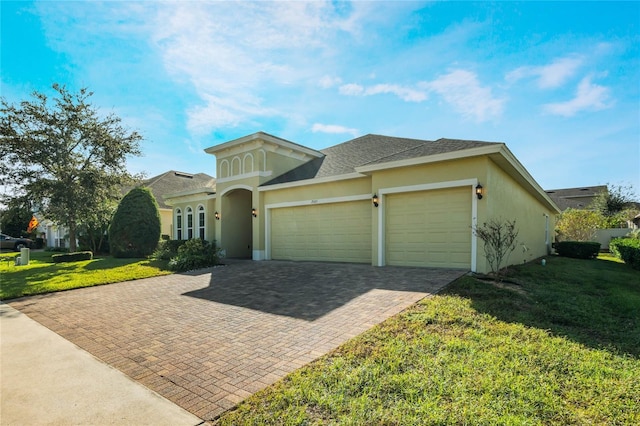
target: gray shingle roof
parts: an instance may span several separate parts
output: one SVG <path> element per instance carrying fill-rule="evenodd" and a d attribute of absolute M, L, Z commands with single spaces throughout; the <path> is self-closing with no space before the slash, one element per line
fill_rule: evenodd
<path fill-rule="evenodd" d="M 370 134 L 319 151 L 326 155 L 322 158 L 313 160 L 271 180 L 263 185 L 270 185 L 309 179 L 341 175 L 355 172 L 355 168 L 366 165 L 378 164 L 438 154 L 496 144 L 491 142 L 469 141 L 464 140 L 442 139 L 431 141 Z"/>
<path fill-rule="evenodd" d="M 215 178 L 204 173 L 191 174 L 171 170 L 164 173 L 142 181 L 140 185 L 148 187 L 151 191 L 156 199 L 160 208 L 170 209 L 171 207 L 166 204 L 163 196 L 172 193 L 196 189 L 209 189 L 215 192 Z"/>
<path fill-rule="evenodd" d="M 582 209 L 588 208 L 594 200 L 597 194 L 601 192 L 607 192 L 607 185 L 600 185 L 595 186 L 546 190 L 545 191 L 549 197 L 553 200 L 562 211 L 566 210 L 567 208 Z"/>
<path fill-rule="evenodd" d="M 487 142 L 468 140 L 448 139 L 442 138 L 435 141 L 422 141 L 425 142 L 414 148 L 392 154 L 388 156 L 369 163 L 367 164 L 379 164 L 383 163 L 410 159 L 458 151 L 485 146 L 498 144 L 494 142 Z"/>

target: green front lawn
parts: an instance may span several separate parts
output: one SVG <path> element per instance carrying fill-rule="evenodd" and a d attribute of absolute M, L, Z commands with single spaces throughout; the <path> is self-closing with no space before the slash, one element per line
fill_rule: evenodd
<path fill-rule="evenodd" d="M 84 261 L 54 264 L 51 259 L 51 255 L 56 253 L 40 251 L 31 251 L 30 261 L 29 265 L 21 266 L 15 266 L 13 260 L 18 253 L 3 253 L 0 257 L 0 299 L 4 300 L 18 297 L 118 282 L 169 274 L 172 273 L 166 267 L 166 262 L 143 259 L 118 259 L 111 257 L 97 257 L 90 261 Z"/>
<path fill-rule="evenodd" d="M 424 300 L 272 386 L 256 394 L 219 419 L 222 425 L 286 424 L 291 425 L 340 424 L 350 425 L 497 424 L 529 425 L 546 424 L 640 424 L 640 273 L 623 264 L 606 259 L 584 260 L 549 257 L 546 266 L 528 264 L 514 268 L 508 282 L 498 285 L 467 276 L 458 280 L 437 296 Z"/>

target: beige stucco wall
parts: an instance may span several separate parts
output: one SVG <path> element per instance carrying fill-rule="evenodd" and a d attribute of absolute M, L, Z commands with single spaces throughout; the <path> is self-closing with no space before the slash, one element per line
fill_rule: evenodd
<path fill-rule="evenodd" d="M 503 170 L 490 160 L 489 161 L 487 184 L 483 186 L 486 194 L 480 204 L 485 204 L 485 209 L 478 221 L 479 226 L 489 218 L 493 218 L 516 221 L 516 227 L 519 231 L 517 247 L 508 260 L 511 265 L 530 261 L 548 254 L 553 237 L 555 225 L 556 213 L 536 199 Z M 483 242 L 478 241 L 479 269 L 484 272 L 488 272 L 488 266 L 484 256 Z M 546 218 L 548 217 L 548 241 L 545 242 Z"/>
<path fill-rule="evenodd" d="M 173 216 L 173 211 L 170 209 L 159 209 L 160 216 L 161 222 L 161 235 L 169 235 L 171 239 L 172 235 L 173 236 L 172 232 Z"/>
<path fill-rule="evenodd" d="M 329 182 L 300 186 L 292 186 L 279 189 L 262 191 L 264 204 L 274 204 L 299 201 L 307 201 L 367 194 L 374 195 L 371 191 L 371 179 L 368 175 L 359 178 Z"/>
<path fill-rule="evenodd" d="M 194 236 L 198 237 L 198 206 L 202 204 L 205 208 L 205 240 L 212 242 L 216 240 L 216 225 L 214 215 L 216 204 L 215 198 L 205 197 L 198 199 L 196 196 L 187 200 L 179 201 L 174 200 L 173 209 L 170 213 L 170 228 L 167 233 L 172 239 L 176 239 L 175 218 L 175 212 L 178 207 L 182 210 L 183 220 L 183 239 L 187 238 L 186 234 L 187 230 L 186 211 L 187 207 L 191 207 L 193 209 Z"/>
<path fill-rule="evenodd" d="M 217 189 L 220 190 L 220 185 L 224 186 L 237 184 L 243 180 L 242 177 L 246 175 L 257 178 L 251 180 L 256 182 L 259 185 L 275 178 L 309 161 L 312 157 L 301 155 L 296 155 L 291 153 L 286 150 L 273 150 L 273 147 L 268 146 L 264 146 L 254 141 L 246 144 L 246 150 L 241 152 L 236 152 L 241 147 L 236 147 L 232 153 L 220 155 L 216 161 L 218 173 L 218 178 Z M 237 179 L 238 175 L 241 179 Z"/>

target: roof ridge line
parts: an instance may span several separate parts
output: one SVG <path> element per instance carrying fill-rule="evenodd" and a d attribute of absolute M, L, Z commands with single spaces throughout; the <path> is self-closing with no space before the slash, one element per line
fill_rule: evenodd
<path fill-rule="evenodd" d="M 145 184 L 145 181 L 142 181 L 141 183 L 146 186 L 150 186 L 155 183 L 157 182 L 169 173 L 174 172 L 176 172 L 174 170 L 170 170 L 168 171 L 163 173 L 159 175 L 157 175 L 153 181 L 150 180 L 154 178 L 150 178 Z"/>
<path fill-rule="evenodd" d="M 397 138 L 395 139 L 400 139 L 413 140 L 421 143 L 418 145 L 412 146 L 412 147 L 397 151 L 391 154 L 385 155 L 376 159 L 370 161 L 366 163 L 360 165 L 359 167 L 367 165 L 384 159 L 398 154 L 412 150 L 425 143 L 434 142 L 432 141 L 424 140 L 408 138 Z M 379 135 L 375 135 L 378 136 L 387 137 L 389 136 Z"/>

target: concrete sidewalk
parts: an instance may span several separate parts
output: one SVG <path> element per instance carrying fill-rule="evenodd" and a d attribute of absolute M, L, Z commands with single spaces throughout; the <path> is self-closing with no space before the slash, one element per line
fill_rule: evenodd
<path fill-rule="evenodd" d="M 4 303 L 0 303 L 0 425 L 181 425 L 190 426 L 202 424 L 202 420 L 191 414 L 128 377 L 119 371 L 102 363 L 88 353 Z"/>

